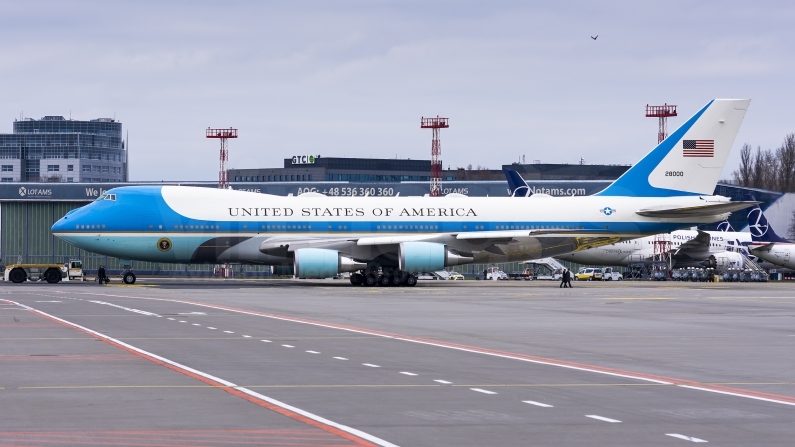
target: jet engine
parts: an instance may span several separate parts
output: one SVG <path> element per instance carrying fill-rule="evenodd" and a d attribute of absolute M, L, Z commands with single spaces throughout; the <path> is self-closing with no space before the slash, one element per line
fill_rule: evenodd
<path fill-rule="evenodd" d="M 358 262 L 351 258 L 342 255 L 336 250 L 312 248 L 303 248 L 295 250 L 294 255 L 294 268 L 295 276 L 299 278 L 326 278 L 334 276 L 342 272 L 347 272 L 359 270 L 366 268 L 366 264 Z"/>
<path fill-rule="evenodd" d="M 708 267 L 717 268 L 745 268 L 745 261 L 742 254 L 733 252 L 726 251 L 709 256 L 708 262 Z"/>
<path fill-rule="evenodd" d="M 466 264 L 474 261 L 473 256 L 467 256 L 456 253 L 447 249 L 446 245 L 442 244 L 426 242 L 401 242 L 399 248 L 399 269 L 406 272 L 411 272 L 432 271 L 439 270 L 447 266 Z"/>

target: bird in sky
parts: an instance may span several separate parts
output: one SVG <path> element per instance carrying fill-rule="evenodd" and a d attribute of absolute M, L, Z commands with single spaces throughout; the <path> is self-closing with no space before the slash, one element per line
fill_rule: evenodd
<path fill-rule="evenodd" d="M 599 35 L 594 36 L 596 37 L 592 36 L 590 37 L 594 40 L 597 40 L 598 36 Z"/>

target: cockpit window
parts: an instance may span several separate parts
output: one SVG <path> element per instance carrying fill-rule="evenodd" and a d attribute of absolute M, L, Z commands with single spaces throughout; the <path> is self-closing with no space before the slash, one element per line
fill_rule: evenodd
<path fill-rule="evenodd" d="M 116 195 L 114 194 L 110 194 L 104 193 L 97 198 L 96 201 L 109 200 L 115 201 L 116 199 Z"/>

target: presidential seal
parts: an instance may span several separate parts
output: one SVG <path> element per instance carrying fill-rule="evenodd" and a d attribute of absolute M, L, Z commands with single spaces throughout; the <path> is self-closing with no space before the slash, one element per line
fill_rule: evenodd
<path fill-rule="evenodd" d="M 167 238 L 162 238 L 157 241 L 157 247 L 160 251 L 165 252 L 169 251 L 170 250 L 172 246 L 172 242 Z"/>

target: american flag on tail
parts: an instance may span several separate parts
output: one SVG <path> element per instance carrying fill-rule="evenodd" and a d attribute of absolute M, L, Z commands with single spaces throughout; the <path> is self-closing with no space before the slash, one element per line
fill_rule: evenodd
<path fill-rule="evenodd" d="M 683 157 L 693 157 L 714 158 L 714 140 L 683 140 Z"/>

